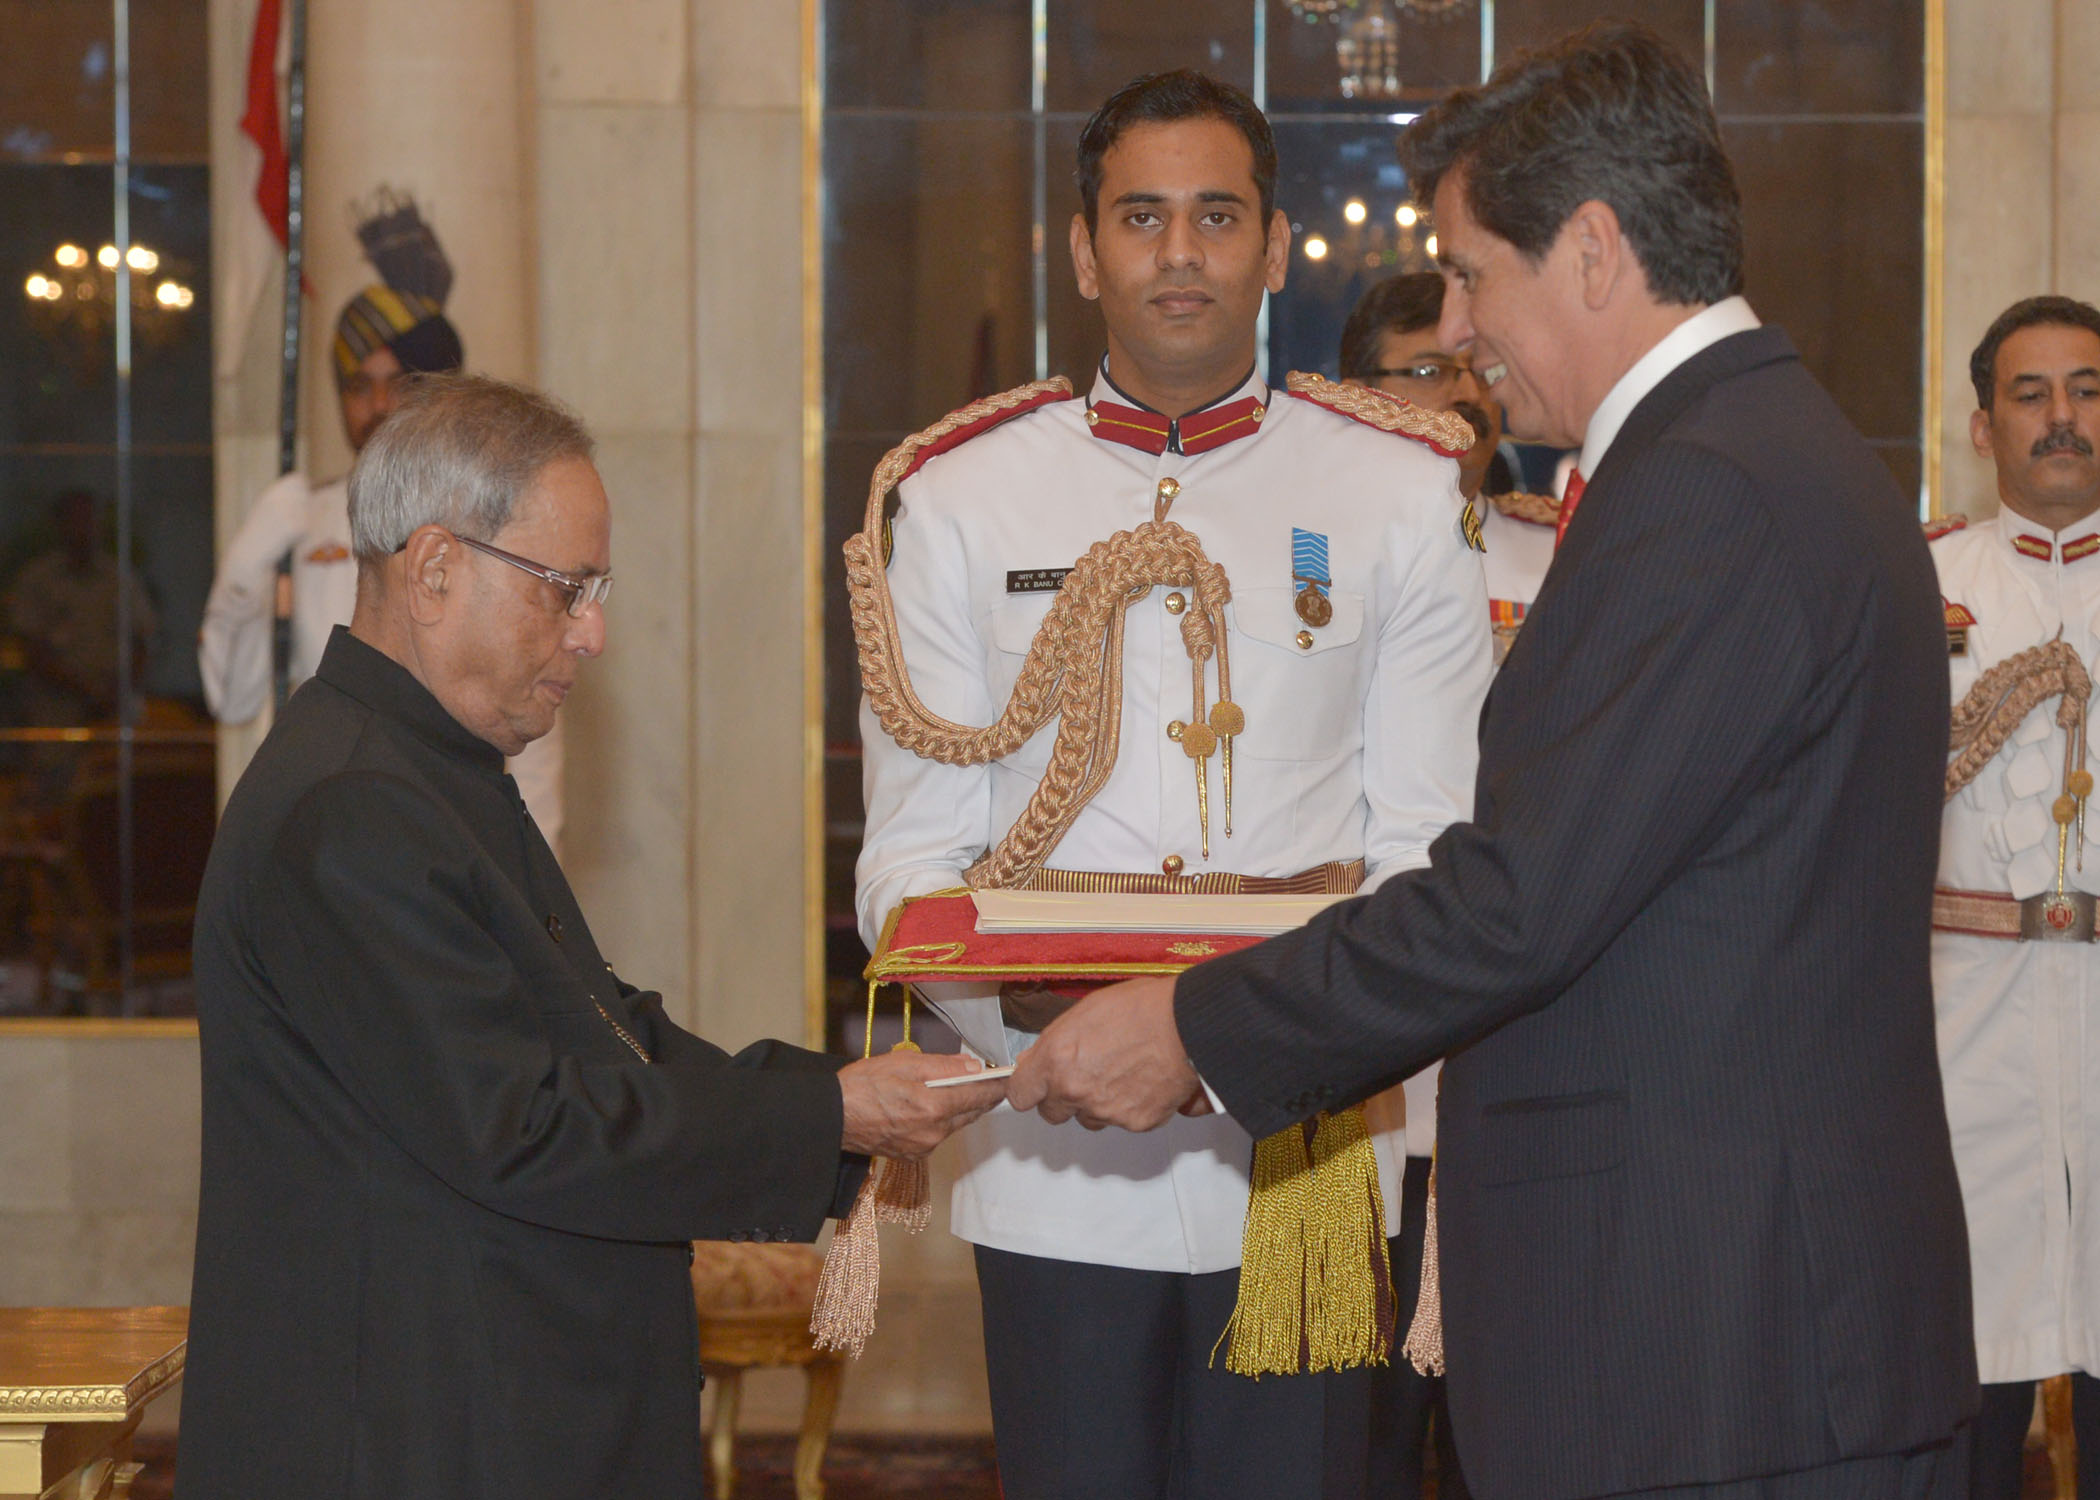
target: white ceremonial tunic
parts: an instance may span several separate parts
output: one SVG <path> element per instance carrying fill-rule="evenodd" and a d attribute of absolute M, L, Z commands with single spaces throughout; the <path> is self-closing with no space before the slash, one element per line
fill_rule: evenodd
<path fill-rule="evenodd" d="M 2093 1371 L 2100 1348 L 2100 1220 L 2092 1201 L 2100 1167 L 2100 945 L 2001 939 L 1934 931 L 1932 957 L 1942 1075 L 1970 1236 L 1979 1376 L 1988 1383 L 2038 1379 L 2074 1369 Z M 1982 672 L 2015 653 L 2062 635 L 2093 672 L 2100 672 L 2100 515 L 2054 537 L 2008 510 L 1990 521 L 1942 536 L 1930 545 L 1945 598 L 1974 616 L 1963 655 L 1950 655 L 1951 692 L 1958 704 Z M 2029 713 L 2001 751 L 1945 808 L 1939 875 L 1941 886 L 2024 898 L 2055 887 L 2058 839 L 2050 808 L 2063 789 L 2065 741 L 2053 699 Z M 2100 894 L 2100 806 L 2087 823 L 2081 870 L 2075 828 L 2066 868 L 2070 887 Z"/>
<path fill-rule="evenodd" d="M 297 472 L 283 475 L 258 494 L 243 522 L 224 549 L 204 609 L 199 638 L 199 663 L 207 704 L 219 723 L 247 723 L 260 713 L 270 693 L 277 559 L 291 553 L 292 612 L 288 678 L 294 689 L 314 674 L 334 625 L 349 623 L 355 606 L 356 565 L 351 546 L 346 479 L 315 486 Z M 559 853 L 563 820 L 563 748 L 559 716 L 553 729 L 507 764 L 545 839 Z"/>
<path fill-rule="evenodd" d="M 1221 754 L 1209 759 L 1210 860 L 1202 858 L 1194 766 L 1166 727 L 1191 715 L 1191 670 L 1171 604 L 1188 591 L 1156 586 L 1127 611 L 1120 752 L 1112 774 L 1047 860 L 1056 869 L 1156 873 L 1175 855 L 1187 876 L 1213 870 L 1274 877 L 1362 857 L 1370 885 L 1426 862 L 1431 840 L 1472 805 L 1478 711 L 1492 669 L 1480 564 L 1462 540 L 1456 464 L 1416 441 L 1373 429 L 1250 379 L 1220 404 L 1257 396 L 1267 412 L 1254 434 L 1196 454 L 1148 453 L 1092 434 L 1082 400 L 1059 401 L 1007 422 L 930 461 L 902 485 L 888 578 L 911 682 L 930 711 L 965 725 L 988 725 L 1002 709 L 1055 593 L 1027 590 L 1029 571 L 1067 568 L 1093 544 L 1151 519 L 1160 479 L 1180 483 L 1167 518 L 1194 533 L 1227 576 L 1231 695 L 1247 716 L 1235 744 L 1233 836 L 1225 837 Z M 1239 1265 L 1252 1141 L 1229 1117 L 1176 1118 L 1154 1133 L 1094 1132 L 1003 1107 L 961 1133 L 966 1166 L 953 1192 L 953 1226 L 963 1239 L 1008 1252 L 1137 1269 L 1203 1274 Z M 904 898 L 959 885 L 965 867 L 1013 826 L 1047 766 L 1057 729 L 1054 719 L 1009 758 L 984 767 L 948 767 L 897 748 L 862 702 L 867 834 L 857 873 L 859 926 L 872 947 L 889 912 Z M 1328 537 L 1333 619 L 1315 630 L 1297 616 L 1292 581 L 1293 528 Z M 942 1004 L 974 1049 L 997 1063 L 1034 1039 L 1001 1026 L 996 993 Z M 1399 1134 L 1375 1137 L 1390 1232 L 1397 1232 Z M 1094 401 L 1128 404 L 1102 376 Z"/>
<path fill-rule="evenodd" d="M 1483 509 L 1484 576 L 1491 607 L 1498 602 L 1527 609 L 1535 600 L 1555 551 L 1555 527 L 1505 514 L 1489 497 L 1481 496 L 1475 504 Z"/>

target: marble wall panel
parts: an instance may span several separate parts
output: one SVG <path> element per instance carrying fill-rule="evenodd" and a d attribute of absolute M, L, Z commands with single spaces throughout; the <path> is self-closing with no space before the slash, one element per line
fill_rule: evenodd
<path fill-rule="evenodd" d="M 801 221 L 802 129 L 800 111 L 786 108 L 700 110 L 693 118 L 694 183 L 691 236 L 698 283 L 694 341 L 698 365 L 698 426 L 703 433 L 769 433 L 800 441 L 802 418 L 802 332 Z M 793 509 L 800 489 L 799 475 L 775 497 L 777 503 Z"/>
<path fill-rule="evenodd" d="M 2050 108 L 2057 0 L 1946 0 L 1946 106 L 1950 116 L 2015 113 L 2046 114 Z M 2073 6 L 2083 0 L 2060 0 Z"/>
<path fill-rule="evenodd" d="M 709 1038 L 731 1048 L 765 1035 L 801 1041 L 804 1025 L 803 763 L 800 436 L 705 433 L 697 443 L 696 577 L 706 581 L 697 598 L 697 712 L 693 898 L 696 917 L 694 971 L 702 1021 Z"/>
<path fill-rule="evenodd" d="M 55 1039 L 23 1038 L 0 1045 L 0 1097 L 6 1100 L 6 1128 L 0 1128 L 0 1216 L 61 1209 L 71 1202 L 73 1142 L 71 1136 L 70 1071 L 65 1065 L 65 1042 Z"/>
<path fill-rule="evenodd" d="M 563 862 L 603 951 L 628 982 L 662 991 L 669 1014 L 686 1025 L 692 1022 L 691 911 L 688 901 L 691 774 L 691 454 L 686 437 L 621 434 L 601 438 L 597 462 L 612 502 L 615 591 L 607 605 L 607 652 L 584 668 L 574 698 L 565 709 L 567 821 Z"/>
<path fill-rule="evenodd" d="M 2089 0 L 2057 0 L 2057 31 L 2054 51 L 2057 70 L 2057 108 L 2072 112 L 2100 109 L 2100 69 L 2095 69 L 2094 60 L 2100 56 L 2100 7 Z"/>
<path fill-rule="evenodd" d="M 529 240 L 533 223 L 527 182 L 529 57 L 523 52 L 529 22 L 512 0 L 362 0 L 356 4 L 309 7 L 307 276 L 314 290 L 306 308 L 315 336 L 308 339 L 302 377 L 303 422 L 315 473 L 341 474 L 350 462 L 334 393 L 330 349 L 333 321 L 346 299 L 377 278 L 353 235 L 354 205 L 385 185 L 414 194 L 456 269 L 456 281 L 446 311 L 461 333 L 470 369 L 507 378 L 527 378 L 534 368 Z"/>
<path fill-rule="evenodd" d="M 2056 289 L 2061 293 L 2100 305 L 2100 144 L 2100 85 L 2091 90 L 2093 104 L 2076 110 L 2067 110 L 2058 117 L 2056 144 Z M 2095 44 L 2100 46 L 2100 20 L 2094 21 Z"/>
<path fill-rule="evenodd" d="M 694 2 L 690 4 L 695 103 L 702 109 L 743 108 L 800 108 L 802 61 L 802 6 L 781 0 L 763 4 Z"/>
<path fill-rule="evenodd" d="M 683 433 L 690 423 L 692 352 L 681 332 L 690 325 L 693 267 L 688 240 L 687 110 L 673 105 L 546 105 L 539 114 L 538 299 L 542 324 L 538 378 L 550 391 L 576 406 L 600 433 Z"/>
<path fill-rule="evenodd" d="M 193 1212 L 197 1199 L 201 1134 L 199 1047 L 194 1039 L 150 1038 L 69 1045 L 66 1057 L 74 1203 L 78 1207 L 133 1214 Z M 152 1100 L 150 1113 L 137 1107 L 140 1100 Z"/>
<path fill-rule="evenodd" d="M 540 0 L 533 6 L 535 71 L 540 102 L 676 103 L 684 97 L 687 77 L 687 0 L 601 0 L 587 7 L 565 0 Z"/>
<path fill-rule="evenodd" d="M 2046 121 L 2014 113 L 1949 117 L 1945 149 L 1946 210 L 1944 239 L 1941 446 L 1942 480 L 1941 508 L 1978 518 L 1995 513 L 1998 504 L 1988 465 L 1979 468 L 1968 443 L 1968 419 L 1976 404 L 1968 373 L 1968 356 L 1990 323 L 2010 303 L 2050 288 L 2050 230 L 2054 215 L 2051 143 Z"/>

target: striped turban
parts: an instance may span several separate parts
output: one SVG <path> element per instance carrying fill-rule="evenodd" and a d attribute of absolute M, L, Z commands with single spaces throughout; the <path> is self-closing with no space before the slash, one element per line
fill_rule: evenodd
<path fill-rule="evenodd" d="M 390 350 L 406 372 L 435 373 L 456 371 L 464 365 L 463 350 L 458 334 L 435 299 L 377 284 L 365 288 L 345 306 L 338 320 L 333 350 L 339 384 L 355 376 L 364 360 L 381 348 Z"/>

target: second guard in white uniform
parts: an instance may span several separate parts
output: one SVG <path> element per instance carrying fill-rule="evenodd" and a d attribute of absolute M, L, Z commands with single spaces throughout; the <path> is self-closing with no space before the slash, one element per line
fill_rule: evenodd
<path fill-rule="evenodd" d="M 1984 1406 L 1974 1425 L 1972 1500 L 2017 1500 L 2034 1382 L 2070 1372 L 2079 1447 L 2100 1451 L 2100 1205 L 2100 945 L 2094 942 L 2094 899 L 2100 891 L 2100 820 L 2089 813 L 2093 772 L 2086 742 L 2093 678 L 2100 660 L 2100 310 L 2061 298 L 2034 298 L 2010 308 L 1989 330 L 1971 363 L 1981 405 L 1971 424 L 1976 447 L 1996 463 L 2001 509 L 1987 522 L 1940 521 L 1928 533 L 1946 610 L 1953 726 L 1931 952 L 1946 1110 L 1968 1223 L 1977 1357 Z M 2100 1464 L 2080 1464 L 2080 1495 L 2100 1496 Z"/>

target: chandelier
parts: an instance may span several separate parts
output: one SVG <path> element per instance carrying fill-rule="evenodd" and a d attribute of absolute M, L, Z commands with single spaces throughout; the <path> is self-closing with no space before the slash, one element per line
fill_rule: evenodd
<path fill-rule="evenodd" d="M 1388 0 L 1284 0 L 1293 17 L 1310 24 L 1328 23 L 1337 27 L 1335 47 L 1339 94 L 1346 99 L 1389 100 L 1401 94 L 1399 19 L 1431 24 L 1453 21 L 1471 9 L 1475 0 L 1391 0 L 1393 9 L 1388 10 Z"/>
<path fill-rule="evenodd" d="M 134 335 L 149 346 L 165 345 L 185 332 L 197 295 L 185 279 L 189 268 L 166 258 L 146 245 L 133 243 L 121 256 L 116 246 L 106 244 L 93 254 L 77 244 L 64 243 L 54 249 L 47 268 L 30 273 L 23 284 L 31 326 L 86 364 L 97 364 L 110 345 L 115 327 L 120 266 L 128 270 Z"/>

